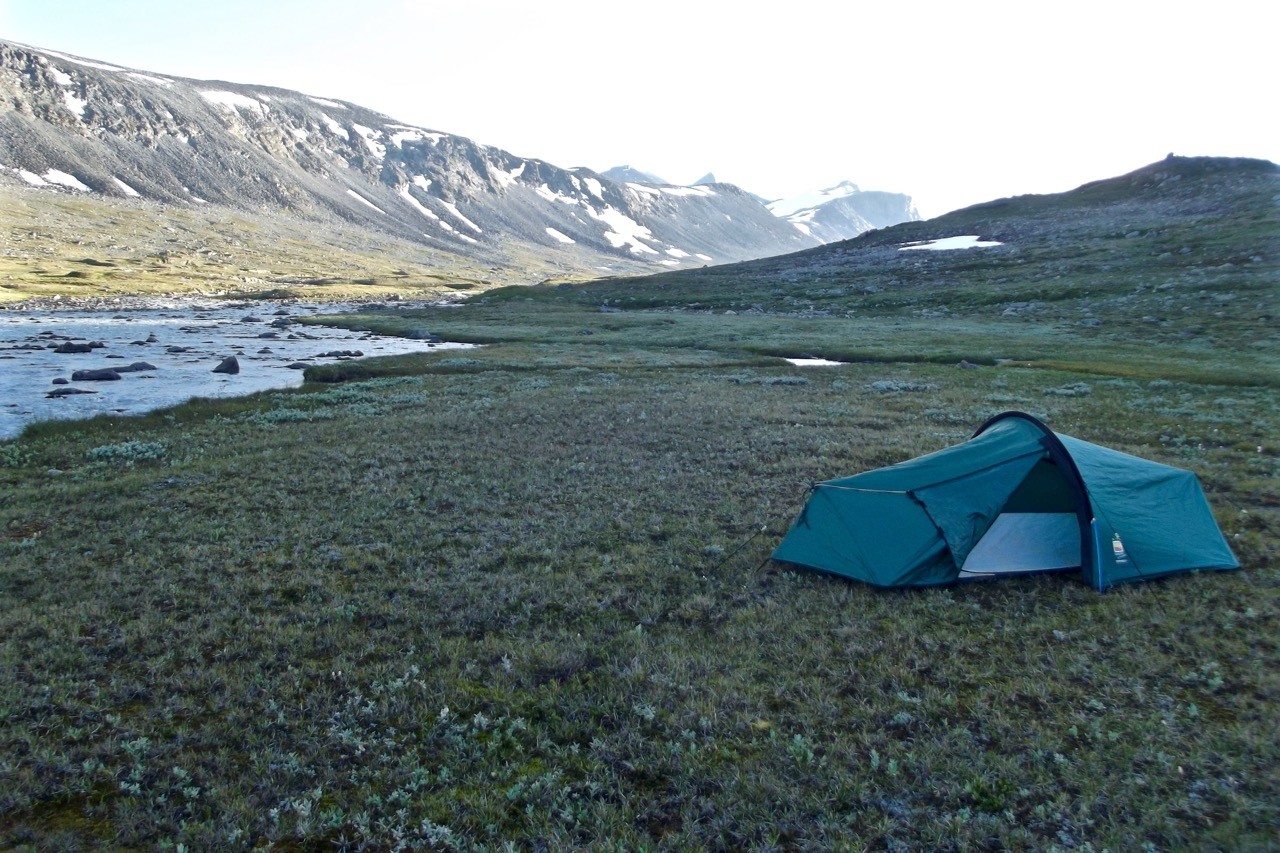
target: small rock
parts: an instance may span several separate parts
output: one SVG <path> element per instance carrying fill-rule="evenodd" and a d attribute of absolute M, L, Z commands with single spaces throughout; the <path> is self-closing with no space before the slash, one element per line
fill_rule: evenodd
<path fill-rule="evenodd" d="M 52 384 L 57 385 L 66 385 L 70 382 L 65 378 L 60 377 L 52 380 Z"/>
<path fill-rule="evenodd" d="M 66 387 L 53 390 L 46 394 L 46 398 L 59 398 L 83 394 L 96 394 L 96 391 L 71 387 Z"/>
<path fill-rule="evenodd" d="M 131 364 L 126 367 L 115 368 L 116 372 L 123 373 L 134 372 L 153 371 L 158 369 L 156 366 L 144 361 L 139 361 Z"/>
<path fill-rule="evenodd" d="M 958 366 L 962 369 L 973 370 L 979 369 L 979 365 L 969 362 L 966 360 L 962 359 Z"/>
<path fill-rule="evenodd" d="M 63 472 L 60 470 L 55 468 L 51 468 L 45 472 L 45 476 L 51 478 L 62 476 Z"/>
<path fill-rule="evenodd" d="M 65 342 L 53 348 L 54 353 L 65 354 L 78 354 L 91 352 L 94 348 L 91 344 L 85 343 L 79 343 Z"/>
<path fill-rule="evenodd" d="M 306 363 L 300 362 L 295 362 L 285 366 L 288 368 L 286 369 L 303 370 L 310 366 Z"/>
<path fill-rule="evenodd" d="M 233 355 L 222 360 L 217 367 L 214 368 L 212 372 L 233 375 L 238 374 L 240 370 L 239 363 L 237 357 Z"/>
<path fill-rule="evenodd" d="M 1078 321 L 1077 325 L 1088 327 L 1099 327 L 1102 323 L 1098 318 L 1090 317 Z"/>
<path fill-rule="evenodd" d="M 246 315 L 245 317 L 241 318 L 240 323 L 255 323 L 262 322 L 261 318 L 251 315 Z"/>
<path fill-rule="evenodd" d="M 280 336 L 275 332 L 265 332 L 258 335 L 257 337 L 261 339 L 275 339 Z"/>

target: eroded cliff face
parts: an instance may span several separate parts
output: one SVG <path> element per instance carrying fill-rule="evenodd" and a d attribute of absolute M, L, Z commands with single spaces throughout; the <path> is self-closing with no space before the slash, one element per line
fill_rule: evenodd
<path fill-rule="evenodd" d="M 142 198 L 175 205 L 215 204 L 356 225 L 440 248 L 507 260 L 519 257 L 521 246 L 539 254 L 552 250 L 586 261 L 592 256 L 661 268 L 702 265 L 777 254 L 813 246 L 818 241 L 775 217 L 748 194 L 731 185 L 677 187 L 615 182 L 587 169 L 566 169 L 442 132 L 402 123 L 361 106 L 274 88 L 169 77 L 10 43 L 0 44 L 0 176 L 51 190 Z"/>

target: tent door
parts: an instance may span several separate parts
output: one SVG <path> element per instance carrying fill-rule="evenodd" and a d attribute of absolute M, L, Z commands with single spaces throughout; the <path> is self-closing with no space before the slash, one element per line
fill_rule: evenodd
<path fill-rule="evenodd" d="M 1002 512 L 968 555 L 960 571 L 961 579 L 1079 568 L 1081 564 L 1081 538 L 1079 520 L 1074 512 Z"/>

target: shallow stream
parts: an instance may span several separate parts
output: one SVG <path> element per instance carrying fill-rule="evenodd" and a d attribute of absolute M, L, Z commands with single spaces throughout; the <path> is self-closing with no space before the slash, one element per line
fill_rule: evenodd
<path fill-rule="evenodd" d="M 340 313 L 355 306 L 330 304 L 235 303 L 176 301 L 130 310 L 91 311 L 63 310 L 0 312 L 0 439 L 15 437 L 31 421 L 90 417 L 100 414 L 136 414 L 181 403 L 195 397 L 226 397 L 303 384 L 301 367 L 348 358 L 393 355 L 420 351 L 470 347 L 466 344 L 430 342 L 291 322 L 305 315 Z M 155 368 L 120 373 L 120 379 L 107 381 L 71 381 L 74 371 L 120 369 L 140 362 Z M 67 343 L 91 343 L 103 344 L 86 353 L 56 353 L 54 347 Z M 232 375 L 212 371 L 229 356 L 236 356 L 240 372 Z M 50 398 L 48 393 L 61 390 L 91 391 Z M 338 356 L 341 351 L 359 352 L 362 356 Z"/>

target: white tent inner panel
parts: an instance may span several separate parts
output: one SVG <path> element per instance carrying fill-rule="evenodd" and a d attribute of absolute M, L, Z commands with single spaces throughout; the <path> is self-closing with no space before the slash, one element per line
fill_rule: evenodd
<path fill-rule="evenodd" d="M 1078 519 L 1075 513 L 1005 513 L 1000 514 L 969 554 L 961 568 L 961 577 L 1049 571 L 1079 567 L 1081 563 L 1081 537 Z"/>

